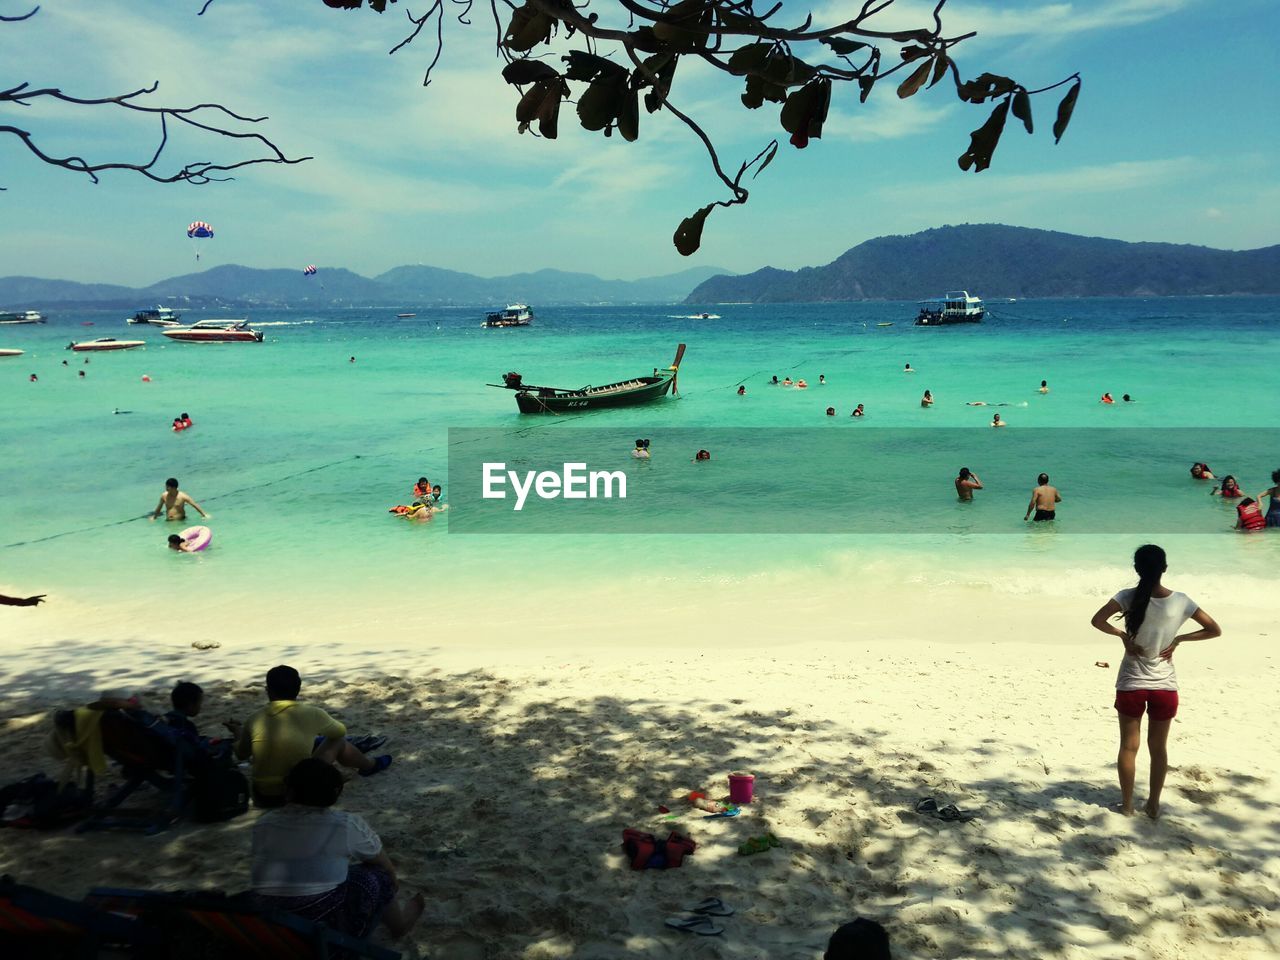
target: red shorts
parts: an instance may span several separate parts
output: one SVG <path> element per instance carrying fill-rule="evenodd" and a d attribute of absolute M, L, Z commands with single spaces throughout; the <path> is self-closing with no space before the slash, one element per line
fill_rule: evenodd
<path fill-rule="evenodd" d="M 1133 718 L 1142 718 L 1145 709 L 1151 720 L 1162 721 L 1172 720 L 1176 714 L 1178 706 L 1178 692 L 1174 690 L 1116 690 L 1114 707 L 1121 715 Z"/>

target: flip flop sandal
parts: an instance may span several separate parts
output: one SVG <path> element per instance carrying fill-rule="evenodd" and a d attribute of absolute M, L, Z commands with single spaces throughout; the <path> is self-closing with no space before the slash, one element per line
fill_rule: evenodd
<path fill-rule="evenodd" d="M 936 816 L 941 820 L 949 822 L 967 822 L 977 816 L 974 813 L 961 810 L 953 804 L 947 804 L 937 810 Z"/>
<path fill-rule="evenodd" d="M 919 800 L 915 805 L 915 812 L 932 816 L 936 815 L 939 809 L 935 798 L 931 797 L 926 797 Z"/>
<path fill-rule="evenodd" d="M 665 925 L 670 928 L 703 936 L 715 936 L 724 933 L 724 927 L 718 926 L 707 916 L 697 915 L 699 916 L 673 917 L 665 920 Z"/>
<path fill-rule="evenodd" d="M 683 908 L 689 913 L 707 916 L 725 917 L 734 915 L 735 910 L 717 897 L 709 897 L 699 903 Z"/>
<path fill-rule="evenodd" d="M 358 772 L 361 777 L 371 777 L 385 770 L 391 765 L 392 761 L 391 755 L 383 755 L 375 758 L 375 766 L 367 770 L 362 770 Z"/>

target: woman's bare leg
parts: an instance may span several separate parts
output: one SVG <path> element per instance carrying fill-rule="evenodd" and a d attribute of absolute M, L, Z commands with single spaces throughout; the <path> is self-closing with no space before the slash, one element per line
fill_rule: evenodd
<path fill-rule="evenodd" d="M 382 920 L 393 938 L 400 938 L 409 932 L 421 916 L 425 908 L 425 896 L 420 892 L 404 901 L 393 900 L 384 910 Z"/>
<path fill-rule="evenodd" d="M 1150 720 L 1147 741 L 1151 764 L 1149 798 L 1145 807 L 1147 815 L 1156 820 L 1159 816 L 1161 795 L 1166 775 L 1168 762 L 1167 755 L 1167 741 L 1172 720 Z"/>
<path fill-rule="evenodd" d="M 1118 778 L 1121 791 L 1122 807 L 1120 812 L 1129 817 L 1134 813 L 1133 804 L 1133 797 L 1136 773 L 1136 761 L 1141 742 L 1141 717 L 1130 717 L 1119 714 L 1120 732 L 1120 746 L 1117 761 Z"/>

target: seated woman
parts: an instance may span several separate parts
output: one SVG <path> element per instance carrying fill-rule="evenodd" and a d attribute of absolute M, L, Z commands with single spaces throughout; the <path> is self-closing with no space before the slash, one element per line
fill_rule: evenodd
<path fill-rule="evenodd" d="M 359 938 L 368 937 L 380 919 L 393 937 L 401 937 L 413 927 L 424 910 L 425 900 L 421 892 L 402 902 L 395 901 L 399 881 L 379 837 L 361 816 L 331 809 L 343 790 L 343 775 L 331 764 L 314 756 L 299 761 L 285 778 L 287 805 L 264 813 L 254 826 L 252 844 L 252 886 L 255 899 L 263 906 L 284 910 Z"/>

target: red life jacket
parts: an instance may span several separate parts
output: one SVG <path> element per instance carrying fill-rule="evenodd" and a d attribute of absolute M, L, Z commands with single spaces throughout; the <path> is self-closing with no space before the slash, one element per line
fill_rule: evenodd
<path fill-rule="evenodd" d="M 1265 518 L 1256 502 L 1248 505 L 1237 505 L 1237 511 L 1241 529 L 1245 531 L 1252 531 L 1265 529 Z"/>

